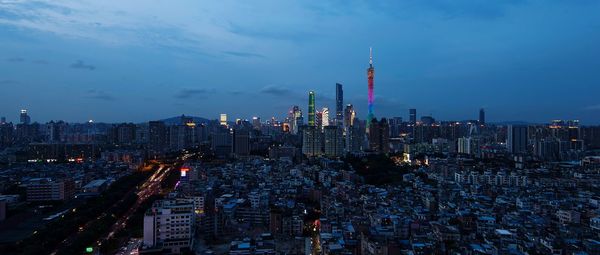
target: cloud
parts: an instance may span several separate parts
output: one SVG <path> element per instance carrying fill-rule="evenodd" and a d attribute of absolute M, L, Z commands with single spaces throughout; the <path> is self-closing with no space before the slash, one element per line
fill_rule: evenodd
<path fill-rule="evenodd" d="M 228 51 L 223 51 L 223 53 L 231 56 L 247 58 L 265 58 L 265 56 L 260 54 L 246 52 Z"/>
<path fill-rule="evenodd" d="M 227 31 L 237 35 L 246 37 L 255 38 L 274 40 L 288 41 L 295 42 L 299 42 L 306 41 L 312 38 L 317 38 L 316 34 L 306 31 L 299 29 L 292 25 L 286 26 L 271 24 L 272 26 L 258 27 L 243 26 L 231 23 Z"/>
<path fill-rule="evenodd" d="M 245 94 L 243 91 L 235 90 L 233 91 L 229 91 L 228 94 L 235 96 Z"/>
<path fill-rule="evenodd" d="M 292 93 L 292 92 L 289 88 L 278 86 L 269 85 L 264 87 L 260 90 L 260 93 L 268 94 L 273 95 L 280 96 L 284 95 L 288 95 Z"/>
<path fill-rule="evenodd" d="M 175 98 L 180 99 L 198 98 L 198 97 L 202 98 L 206 96 L 207 95 L 212 94 L 216 92 L 216 90 L 212 89 L 206 89 L 202 88 L 198 89 L 192 89 L 188 88 L 186 89 L 182 89 L 176 93 Z"/>
<path fill-rule="evenodd" d="M 187 4 L 156 3 L 152 5 L 141 6 L 133 2 L 114 4 L 107 8 L 106 3 L 90 0 L 84 0 L 75 2 L 47 0 L 27 1 L 0 1 L 0 26 L 14 27 L 20 29 L 41 32 L 70 39 L 81 39 L 111 45 L 145 46 L 175 51 L 188 54 L 192 52 L 202 55 L 207 55 L 205 49 L 210 47 L 210 52 L 216 51 L 213 46 L 220 48 L 222 44 L 218 42 L 209 42 L 207 38 L 215 36 L 215 32 L 225 34 L 227 30 L 218 27 L 214 22 L 215 16 L 197 17 L 197 12 Z M 161 10 L 170 9 L 169 13 Z M 223 12 L 231 12 L 228 8 Z"/>
<path fill-rule="evenodd" d="M 12 58 L 8 58 L 7 61 L 10 62 L 23 62 L 24 60 L 23 58 L 19 57 L 10 57 Z"/>
<path fill-rule="evenodd" d="M 115 97 L 107 93 L 108 92 L 92 89 L 87 91 L 88 95 L 86 97 L 91 99 L 95 99 L 105 101 L 115 101 L 116 99 Z"/>
<path fill-rule="evenodd" d="M 82 60 L 78 60 L 78 61 L 70 65 L 71 68 L 78 69 L 86 69 L 92 71 L 96 69 L 97 68 L 93 65 L 85 64 Z"/>
<path fill-rule="evenodd" d="M 593 105 L 587 106 L 582 109 L 590 111 L 595 111 L 600 110 L 600 104 L 596 104 L 598 105 Z"/>
<path fill-rule="evenodd" d="M 0 85 L 17 85 L 21 84 L 21 82 L 14 80 L 10 80 L 6 79 L 8 80 L 0 80 Z"/>
<path fill-rule="evenodd" d="M 369 5 L 374 11 L 386 13 L 395 17 L 402 18 L 406 16 L 407 12 L 418 13 L 422 13 L 431 12 L 436 13 L 446 19 L 464 18 L 471 19 L 487 20 L 505 17 L 511 6 L 522 4 L 526 2 L 525 0 L 514 0 L 498 1 L 494 2 L 488 1 L 460 0 L 423 0 L 421 1 L 376 1 Z"/>

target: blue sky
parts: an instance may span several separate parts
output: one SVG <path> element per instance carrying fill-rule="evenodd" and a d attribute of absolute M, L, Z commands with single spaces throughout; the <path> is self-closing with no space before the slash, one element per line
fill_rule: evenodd
<path fill-rule="evenodd" d="M 417 108 L 419 115 L 430 114 L 439 119 L 476 119 L 479 107 L 485 107 L 490 121 L 527 120 L 534 122 L 574 118 L 588 124 L 600 124 L 600 1 L 585 0 L 553 1 L 508 0 L 504 1 L 447 0 L 373 1 L 364 0 L 302 1 L 191 1 L 93 1 L 34 1 L 0 0 L 0 115 L 16 122 L 19 109 L 27 107 L 33 120 L 44 122 L 51 120 L 84 121 L 91 119 L 108 122 L 144 121 L 182 114 L 214 118 L 220 113 L 228 113 L 231 118 L 282 117 L 292 105 L 299 105 L 306 112 L 308 90 L 316 90 L 318 107 L 334 107 L 335 82 L 344 84 L 346 102 L 356 105 L 360 119 L 366 116 L 367 94 L 366 72 L 369 48 L 374 47 L 375 83 L 375 112 L 377 117 L 407 116 L 407 108 Z"/>

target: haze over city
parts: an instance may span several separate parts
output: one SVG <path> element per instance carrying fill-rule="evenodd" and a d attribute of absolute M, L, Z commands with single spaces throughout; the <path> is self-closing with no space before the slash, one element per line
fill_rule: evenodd
<path fill-rule="evenodd" d="M 317 108 L 334 107 L 334 83 L 344 84 L 345 102 L 355 104 L 358 117 L 365 119 L 367 114 L 366 71 L 370 46 L 374 48 L 375 84 L 375 117 L 407 117 L 407 108 L 418 108 L 420 114 L 451 120 L 477 119 L 478 108 L 485 108 L 490 122 L 513 121 L 545 123 L 553 119 L 578 119 L 585 124 L 600 124 L 600 76 L 597 71 L 600 61 L 600 3 L 595 1 L 416 1 L 187 1 L 148 3 L 141 1 L 0 1 L 0 115 L 17 123 L 19 109 L 27 109 L 34 121 L 60 120 L 82 122 L 92 119 L 99 122 L 141 122 L 183 114 L 216 119 L 220 113 L 228 113 L 231 118 L 249 119 L 253 116 L 283 118 L 292 105 L 306 106 L 308 90 L 315 90 Z"/>

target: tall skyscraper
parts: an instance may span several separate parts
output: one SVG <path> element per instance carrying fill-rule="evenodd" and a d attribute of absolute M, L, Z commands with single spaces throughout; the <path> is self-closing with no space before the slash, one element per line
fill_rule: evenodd
<path fill-rule="evenodd" d="M 220 125 L 225 126 L 227 126 L 227 114 L 220 114 Z"/>
<path fill-rule="evenodd" d="M 26 109 L 22 109 L 20 112 L 20 123 L 23 124 L 30 124 L 30 117 L 29 117 Z"/>
<path fill-rule="evenodd" d="M 417 113 L 416 109 L 409 109 L 409 120 L 410 124 L 416 124 L 417 117 Z"/>
<path fill-rule="evenodd" d="M 344 127 L 349 127 L 354 125 L 354 119 L 356 116 L 356 112 L 355 112 L 352 104 L 348 104 L 345 109 L 344 120 Z"/>
<path fill-rule="evenodd" d="M 344 120 L 343 97 L 343 88 L 342 84 L 338 83 L 336 83 L 336 110 L 335 125 L 340 126 L 342 125 Z"/>
<path fill-rule="evenodd" d="M 485 111 L 482 107 L 479 112 L 479 125 L 485 125 Z"/>
<path fill-rule="evenodd" d="M 509 153 L 514 154 L 522 154 L 527 153 L 527 144 L 528 134 L 527 136 L 528 127 L 524 125 L 509 125 L 508 128 L 506 145 Z"/>
<path fill-rule="evenodd" d="M 304 124 L 303 121 L 303 117 L 301 109 L 297 106 L 293 106 L 292 110 L 290 112 L 289 118 L 291 133 L 294 134 L 298 134 L 300 127 Z"/>
<path fill-rule="evenodd" d="M 316 118 L 315 103 L 315 93 L 314 91 L 310 91 L 309 93 L 308 112 L 308 125 L 310 126 L 314 126 L 316 125 L 315 116 Z"/>
<path fill-rule="evenodd" d="M 370 52 L 369 67 L 367 70 L 368 82 L 368 107 L 367 126 L 367 130 L 369 130 L 371 121 L 374 117 L 373 105 L 374 101 L 374 72 L 373 61 L 372 48 L 370 48 Z"/>
<path fill-rule="evenodd" d="M 326 107 L 325 106 L 322 110 L 321 115 L 322 113 L 321 121 L 321 125 L 323 128 L 330 125 L 329 114 L 329 109 Z"/>

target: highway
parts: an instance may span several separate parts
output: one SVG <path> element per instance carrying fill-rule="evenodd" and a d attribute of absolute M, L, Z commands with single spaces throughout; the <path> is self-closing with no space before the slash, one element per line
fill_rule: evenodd
<path fill-rule="evenodd" d="M 179 163 L 184 162 L 195 154 L 186 154 L 181 157 L 177 158 L 177 163 L 173 164 L 174 165 L 161 164 L 154 174 L 147 179 L 139 188 L 138 194 L 138 199 L 134 205 L 112 226 L 107 236 L 97 241 L 96 251 L 102 244 L 102 242 L 111 238 L 122 229 L 126 227 L 127 222 L 139 208 L 141 204 L 151 196 L 159 194 L 162 192 L 161 188 L 161 184 L 174 169 L 178 168 Z M 138 254 L 137 249 L 141 246 L 142 242 L 140 239 L 133 239 L 124 246 L 121 249 L 117 254 Z"/>
<path fill-rule="evenodd" d="M 138 198 L 134 204 L 122 217 L 118 219 L 116 223 L 111 226 L 110 231 L 106 236 L 96 241 L 96 246 L 93 250 L 98 251 L 102 241 L 106 240 L 125 227 L 128 220 L 145 200 L 149 197 L 160 192 L 160 184 L 174 167 L 161 164 L 157 170 L 143 183 L 135 190 Z M 86 229 L 97 220 L 108 215 L 105 211 L 93 220 L 91 220 L 79 228 L 79 231 L 71 235 L 61 242 L 60 246 L 64 247 L 69 245 L 74 241 L 78 234 Z M 49 254 L 55 255 L 58 251 L 58 248 Z M 123 198 L 118 202 L 116 204 L 123 201 Z M 112 215 L 110 216 L 114 217 L 116 216 Z"/>
<path fill-rule="evenodd" d="M 140 187 L 137 193 L 138 199 L 130 209 L 111 227 L 110 231 L 107 236 L 100 240 L 105 240 L 110 238 L 116 233 L 120 230 L 126 227 L 126 223 L 132 215 L 136 212 L 140 205 L 144 202 L 151 196 L 160 193 L 161 189 L 161 183 L 165 178 L 169 174 L 173 167 L 172 166 L 160 165 L 160 166 L 151 177 L 148 178 Z M 97 241 L 98 245 L 101 245 L 101 241 Z"/>

